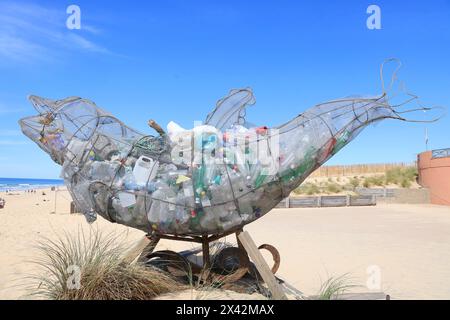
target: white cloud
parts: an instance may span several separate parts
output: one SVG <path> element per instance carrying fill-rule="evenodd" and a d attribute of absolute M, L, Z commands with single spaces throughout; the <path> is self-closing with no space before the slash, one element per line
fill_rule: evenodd
<path fill-rule="evenodd" d="M 57 54 L 73 51 L 79 51 L 104 54 L 110 54 L 109 50 L 89 39 L 84 35 L 88 33 L 95 36 L 101 33 L 99 29 L 91 25 L 82 26 L 81 30 L 70 30 L 66 28 L 66 20 L 68 16 L 63 7 L 58 10 L 48 8 L 34 4 L 26 3 L 18 4 L 3 0 L 0 4 L 0 61 L 7 63 L 10 61 L 25 63 L 45 61 L 51 61 L 55 59 Z"/>
<path fill-rule="evenodd" d="M 101 53 L 105 53 L 109 54 L 111 52 L 105 48 L 98 45 L 90 41 L 83 37 L 76 34 L 69 34 L 67 39 L 70 39 L 70 43 L 73 43 L 77 45 L 81 48 L 93 52 Z"/>
<path fill-rule="evenodd" d="M 93 34 L 97 34 L 97 35 L 102 33 L 102 31 L 98 28 L 91 25 L 86 25 L 88 24 L 83 23 L 82 27 L 83 31 L 85 31 L 89 32 Z"/>

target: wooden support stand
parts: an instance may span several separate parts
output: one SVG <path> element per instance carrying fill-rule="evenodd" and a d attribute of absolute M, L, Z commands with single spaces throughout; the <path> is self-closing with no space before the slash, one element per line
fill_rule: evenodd
<path fill-rule="evenodd" d="M 153 252 L 160 239 L 165 239 L 192 242 L 200 243 L 202 246 L 204 277 L 208 274 L 211 266 L 210 255 L 210 243 L 228 235 L 235 233 L 238 247 L 247 253 L 253 262 L 255 266 L 268 288 L 272 295 L 272 298 L 278 300 L 288 299 L 277 281 L 272 271 L 247 231 L 240 229 L 218 235 L 190 236 L 181 236 L 157 234 L 147 235 L 138 242 L 135 246 L 130 249 L 124 258 L 123 261 L 127 263 L 132 263 L 137 260 L 138 261 L 144 258 Z"/>
<path fill-rule="evenodd" d="M 160 239 L 159 237 L 150 236 L 146 235 L 133 247 L 128 251 L 123 260 L 126 263 L 132 263 L 139 258 L 151 253 L 154 249 L 158 243 Z"/>
<path fill-rule="evenodd" d="M 276 300 L 287 300 L 287 297 L 278 283 L 274 275 L 264 259 L 250 235 L 247 231 L 238 232 L 237 236 L 240 242 L 254 263 L 261 276 L 268 287 L 269 290 L 272 294 L 272 298 Z"/>

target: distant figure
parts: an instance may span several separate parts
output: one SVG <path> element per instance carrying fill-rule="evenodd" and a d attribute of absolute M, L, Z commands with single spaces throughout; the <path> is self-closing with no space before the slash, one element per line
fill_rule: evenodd
<path fill-rule="evenodd" d="M 3 209 L 6 203 L 6 201 L 2 198 L 0 198 L 0 209 Z"/>

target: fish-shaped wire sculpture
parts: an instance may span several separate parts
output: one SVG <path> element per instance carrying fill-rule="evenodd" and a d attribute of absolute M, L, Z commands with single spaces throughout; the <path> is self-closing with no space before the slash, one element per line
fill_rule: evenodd
<path fill-rule="evenodd" d="M 373 97 L 351 97 L 318 104 L 284 124 L 273 128 L 249 125 L 245 118 L 246 107 L 256 103 L 251 89 L 234 90 L 217 103 L 216 107 L 207 117 L 204 124 L 185 131 L 174 123 L 169 124 L 169 132 L 156 136 L 141 134 L 88 100 L 74 97 L 56 101 L 35 96 L 29 98 L 39 115 L 20 119 L 21 130 L 63 168 L 61 175 L 77 207 L 89 221 L 94 221 L 98 214 L 109 220 L 148 232 L 178 235 L 196 235 L 219 234 L 242 227 L 266 214 L 303 182 L 310 174 L 351 141 L 369 124 L 388 118 L 406 120 L 401 113 L 429 109 L 421 107 L 405 111 L 398 109 L 418 97 L 410 96 L 400 104 L 393 105 L 392 98 L 383 88 L 383 94 Z"/>

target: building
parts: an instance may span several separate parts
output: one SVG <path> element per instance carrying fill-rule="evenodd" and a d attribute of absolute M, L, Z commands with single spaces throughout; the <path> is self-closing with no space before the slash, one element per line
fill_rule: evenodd
<path fill-rule="evenodd" d="M 450 148 L 448 149 L 443 149 L 424 152 L 418 155 L 418 160 L 419 184 L 429 189 L 430 191 L 430 199 L 432 204 L 450 205 Z"/>

